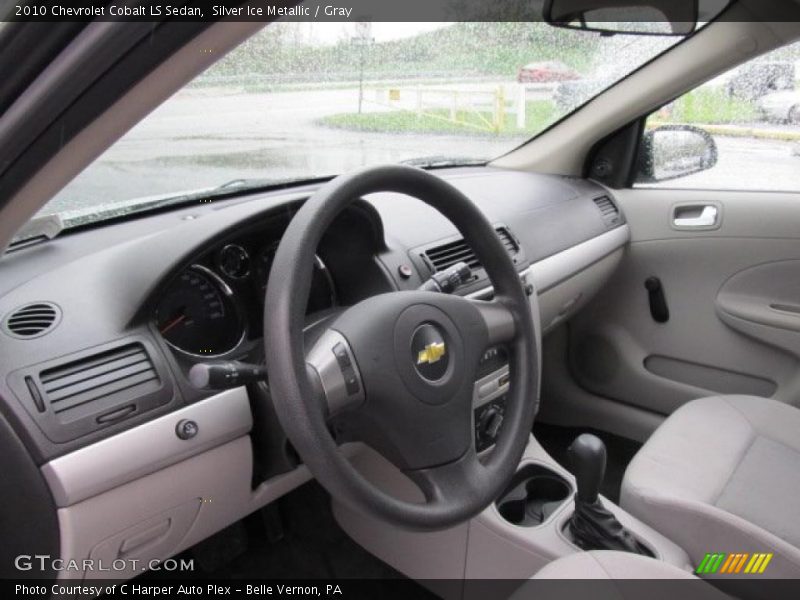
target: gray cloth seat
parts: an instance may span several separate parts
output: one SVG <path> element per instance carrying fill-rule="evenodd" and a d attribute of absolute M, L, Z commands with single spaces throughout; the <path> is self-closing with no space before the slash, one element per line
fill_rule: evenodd
<path fill-rule="evenodd" d="M 800 409 L 769 399 L 737 395 L 704 398 L 687 403 L 666 419 L 632 460 L 625 473 L 621 494 L 622 507 L 684 548 L 697 566 L 709 552 L 774 552 L 764 576 L 800 578 Z"/>

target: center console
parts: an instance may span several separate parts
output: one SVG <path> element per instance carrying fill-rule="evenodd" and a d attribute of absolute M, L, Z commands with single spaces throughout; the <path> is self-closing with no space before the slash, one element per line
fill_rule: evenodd
<path fill-rule="evenodd" d="M 403 574 L 419 581 L 443 598 L 471 599 L 469 587 L 459 585 L 462 579 L 506 580 L 510 585 L 509 593 L 551 561 L 586 549 L 582 540 L 576 538 L 572 522 L 578 506 L 576 492 L 583 491 L 582 497 L 594 507 L 590 492 L 598 472 L 593 466 L 598 455 L 588 452 L 580 480 L 553 459 L 531 434 L 514 477 L 495 501 L 472 519 L 445 530 L 426 532 L 406 530 L 386 523 L 334 501 L 333 512 L 339 524 L 352 539 Z M 481 455 L 490 453 L 504 424 L 509 378 L 507 355 L 502 347 L 493 347 L 483 355 L 474 388 L 472 405 L 475 449 Z M 616 523 L 614 530 L 627 532 L 644 552 L 687 571 L 692 569 L 689 557 L 683 549 L 605 498 L 599 497 L 604 523 Z M 425 502 L 424 494 L 408 477 L 377 453 L 367 447 L 351 459 L 354 467 L 370 482 L 392 496 L 411 502 Z M 546 300 L 547 293 L 531 295 L 532 311 L 540 325 L 538 299 Z M 611 531 L 603 525 L 600 533 Z"/>
<path fill-rule="evenodd" d="M 465 598 L 466 589 L 452 584 L 464 579 L 508 580 L 510 594 L 521 582 L 529 578 L 552 560 L 584 550 L 571 533 L 570 524 L 576 508 L 575 494 L 579 487 L 574 476 L 550 457 L 532 435 L 514 478 L 496 501 L 473 519 L 449 529 L 431 532 L 410 531 L 387 524 L 335 502 L 333 508 L 338 524 L 360 545 L 407 576 L 418 580 L 443 598 Z M 600 496 L 603 508 L 654 557 L 691 572 L 690 559 L 684 550 L 607 499 Z M 379 455 L 368 448 L 353 458 L 353 464 L 364 477 L 390 494 L 411 501 L 421 502 L 425 499 L 413 482 Z M 501 393 L 476 408 L 483 409 L 502 397 Z"/>
<path fill-rule="evenodd" d="M 474 385 L 473 402 L 473 418 L 475 433 L 475 446 L 478 453 L 482 452 L 493 446 L 502 427 L 509 384 L 509 373 L 506 350 L 501 345 L 487 350 L 482 357 L 478 369 L 478 378 Z"/>
<path fill-rule="evenodd" d="M 570 497 L 572 492 L 572 487 L 567 480 L 551 470 L 541 465 L 529 464 L 519 469 L 509 485 L 495 503 L 496 510 L 508 522 L 519 527 L 536 527 L 548 520 L 550 516 L 557 512 Z"/>

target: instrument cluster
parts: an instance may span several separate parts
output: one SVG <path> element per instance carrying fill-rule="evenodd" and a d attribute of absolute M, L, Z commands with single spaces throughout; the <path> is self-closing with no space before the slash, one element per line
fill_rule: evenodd
<path fill-rule="evenodd" d="M 272 240 L 265 244 L 259 239 L 249 238 L 226 243 L 205 254 L 168 282 L 156 304 L 153 318 L 160 335 L 175 350 L 194 357 L 218 357 L 232 354 L 248 339 L 259 337 L 265 292 L 279 240 Z M 313 267 L 314 271 L 307 309 L 311 313 L 331 308 L 337 305 L 337 296 L 333 278 L 322 258 L 316 255 Z"/>

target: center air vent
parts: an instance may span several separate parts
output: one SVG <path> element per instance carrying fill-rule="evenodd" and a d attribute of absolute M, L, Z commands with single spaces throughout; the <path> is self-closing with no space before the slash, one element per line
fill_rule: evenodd
<path fill-rule="evenodd" d="M 462 237 L 449 242 L 426 249 L 422 254 L 428 264 L 434 272 L 440 272 L 459 262 L 466 262 L 473 271 L 482 267 L 480 262 L 473 251 Z M 510 256 L 515 257 L 519 252 L 520 248 L 518 243 L 509 230 L 505 227 L 499 227 L 495 229 L 497 234 Z"/>
<path fill-rule="evenodd" d="M 601 196 L 593 200 L 600 211 L 603 220 L 607 226 L 616 226 L 620 221 L 620 214 L 618 208 L 608 196 Z"/>
<path fill-rule="evenodd" d="M 8 334 L 16 338 L 25 339 L 38 337 L 53 329 L 57 325 L 61 315 L 58 307 L 54 304 L 46 302 L 28 304 L 18 308 L 10 313 L 3 322 L 3 330 Z"/>
<path fill-rule="evenodd" d="M 88 411 L 101 410 L 108 405 L 116 403 L 129 397 L 134 399 L 141 395 L 157 390 L 160 386 L 160 382 L 151 360 L 141 343 L 132 343 L 112 350 L 88 356 L 76 361 L 42 371 L 39 378 L 43 389 L 43 394 L 53 411 L 62 418 L 65 412 L 77 416 Z"/>

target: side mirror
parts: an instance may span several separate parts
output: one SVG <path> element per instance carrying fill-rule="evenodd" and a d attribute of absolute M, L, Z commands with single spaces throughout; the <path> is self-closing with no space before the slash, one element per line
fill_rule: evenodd
<path fill-rule="evenodd" d="M 712 168 L 717 162 L 717 148 L 713 138 L 707 131 L 690 125 L 666 125 L 645 132 L 640 145 L 637 160 L 637 173 L 636 182 L 641 183 L 651 183 L 669 180 L 685 176 Z"/>

